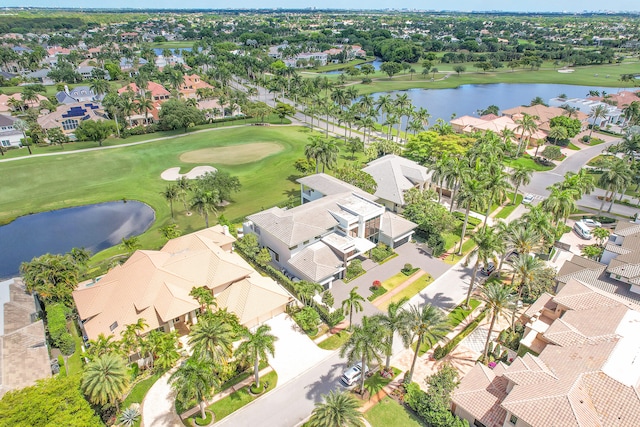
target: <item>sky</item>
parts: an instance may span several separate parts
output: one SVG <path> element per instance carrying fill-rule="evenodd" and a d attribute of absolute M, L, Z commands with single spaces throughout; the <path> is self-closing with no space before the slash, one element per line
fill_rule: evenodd
<path fill-rule="evenodd" d="M 235 2 L 226 2 L 218 0 L 184 0 L 180 1 L 170 0 L 47 0 L 3 0 L 1 5 L 11 7 L 69 7 L 76 8 L 80 6 L 87 8 L 197 8 L 212 9 L 239 8 L 305 8 L 312 7 L 321 8 L 382 9 L 390 8 L 399 9 L 441 10 L 443 9 L 461 11 L 480 11 L 493 10 L 523 12 L 541 12 L 545 11 L 560 12 L 603 11 L 640 11 L 640 1 L 636 0 L 534 0 L 449 0 L 445 1 L 423 0 L 350 0 L 346 2 L 342 0 L 246 0 Z"/>

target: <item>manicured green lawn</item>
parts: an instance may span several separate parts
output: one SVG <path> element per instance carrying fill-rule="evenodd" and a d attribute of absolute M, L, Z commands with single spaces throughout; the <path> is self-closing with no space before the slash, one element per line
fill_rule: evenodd
<path fill-rule="evenodd" d="M 215 419 L 219 420 L 225 417 L 259 397 L 250 394 L 247 387 L 245 387 L 214 403 L 207 408 L 215 413 Z M 276 372 L 273 371 L 260 378 L 261 383 L 268 383 L 269 385 L 267 391 L 272 390 L 277 384 L 278 377 Z"/>
<path fill-rule="evenodd" d="M 157 230 L 171 221 L 169 206 L 160 193 L 169 184 L 159 176 L 167 168 L 178 166 L 184 171 L 198 165 L 180 162 L 181 153 L 208 147 L 233 146 L 257 142 L 268 142 L 282 145 L 281 151 L 254 162 L 237 165 L 210 164 L 239 178 L 242 185 L 240 192 L 234 195 L 232 203 L 218 211 L 230 219 L 239 218 L 286 201 L 290 197 L 299 195 L 299 185 L 294 180 L 300 176 L 293 166 L 294 160 L 304 156 L 304 147 L 308 142 L 308 129 L 300 127 L 258 127 L 248 126 L 201 133 L 135 146 L 57 156 L 33 158 L 3 163 L 3 190 L 0 194 L 0 223 L 25 214 L 61 208 L 122 199 L 144 201 L 155 210 L 156 220 L 151 229 L 141 236 L 140 242 L 144 248 L 157 248 L 165 242 Z M 175 219 L 181 231 L 188 233 L 205 227 L 203 218 L 195 213 L 190 217 L 185 216 L 182 203 L 174 203 Z M 117 254 L 122 250 L 115 247 L 100 254 L 99 260 Z"/>
<path fill-rule="evenodd" d="M 403 371 L 399 369 L 392 366 L 390 367 L 393 372 L 393 377 L 384 377 L 380 375 L 380 372 L 376 372 L 371 376 L 365 380 L 365 384 L 364 388 L 370 393 L 370 396 L 373 396 L 381 390 Z M 383 366 L 379 367 L 383 369 Z"/>
<path fill-rule="evenodd" d="M 508 204 L 501 209 L 494 217 L 494 219 L 506 219 L 513 211 L 520 204 L 521 204 L 523 197 L 521 194 L 518 194 L 516 198 L 516 202 L 517 203 L 513 204 L 509 201 L 507 202 Z"/>
<path fill-rule="evenodd" d="M 394 289 L 398 286 L 406 281 L 410 278 L 410 276 L 406 276 L 404 273 L 400 272 L 393 276 L 382 282 L 382 286 L 389 291 Z"/>
<path fill-rule="evenodd" d="M 403 289 L 386 302 L 378 307 L 381 311 L 386 311 L 389 304 L 399 301 L 403 298 L 411 298 L 433 282 L 433 278 L 430 274 L 425 274 Z"/>
<path fill-rule="evenodd" d="M 420 427 L 425 425 L 419 420 L 419 418 L 399 403 L 389 397 L 385 397 L 381 402 L 374 406 L 364 414 L 365 418 L 373 427 L 387 427 L 391 426 L 398 427 Z"/>
<path fill-rule="evenodd" d="M 154 374 L 148 378 L 141 381 L 135 385 L 129 394 L 122 403 L 121 408 L 124 409 L 128 408 L 131 404 L 136 403 L 141 403 L 145 396 L 148 391 L 153 385 L 163 374 L 163 372 L 159 372 Z"/>
<path fill-rule="evenodd" d="M 524 157 L 519 158 L 514 160 L 510 159 L 506 159 L 504 162 L 507 166 L 511 166 L 520 165 L 535 171 L 545 171 L 550 170 L 554 168 L 554 166 L 544 166 L 537 163 L 532 159 Z"/>
<path fill-rule="evenodd" d="M 64 358 L 60 355 L 58 359 L 60 368 L 60 376 L 66 376 L 68 371 L 68 375 L 74 375 L 82 373 L 83 368 L 82 351 L 82 346 L 83 342 L 74 324 L 68 323 L 68 328 L 74 340 L 75 344 L 75 351 L 72 355 L 68 357 L 66 370 L 64 366 Z"/>
<path fill-rule="evenodd" d="M 325 350 L 335 350 L 341 347 L 344 342 L 349 338 L 350 334 L 349 332 L 345 330 L 332 335 L 332 336 L 319 343 L 317 346 Z"/>
<path fill-rule="evenodd" d="M 449 313 L 447 317 L 452 327 L 456 327 L 458 325 L 476 308 L 477 308 L 480 303 L 481 302 L 475 299 L 470 299 L 469 303 L 470 307 L 469 310 L 462 305 L 457 306 L 456 308 Z"/>

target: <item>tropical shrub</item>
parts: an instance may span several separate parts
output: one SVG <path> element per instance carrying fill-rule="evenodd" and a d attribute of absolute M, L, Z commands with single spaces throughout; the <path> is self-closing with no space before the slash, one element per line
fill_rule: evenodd
<path fill-rule="evenodd" d="M 385 260 L 393 255 L 394 251 L 388 246 L 383 243 L 378 243 L 376 247 L 371 250 L 371 258 L 374 262 L 379 263 Z"/>

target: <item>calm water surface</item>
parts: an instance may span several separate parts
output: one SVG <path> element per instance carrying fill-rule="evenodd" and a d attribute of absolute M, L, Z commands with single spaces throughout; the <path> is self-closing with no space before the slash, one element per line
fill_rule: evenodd
<path fill-rule="evenodd" d="M 155 212 L 146 204 L 135 201 L 118 201 L 57 210 L 19 217 L 9 224 L 0 227 L 0 278 L 7 278 L 17 275 L 21 263 L 46 253 L 66 253 L 74 247 L 83 247 L 95 253 L 120 243 L 123 238 L 141 234 L 149 228 L 155 219 Z"/>

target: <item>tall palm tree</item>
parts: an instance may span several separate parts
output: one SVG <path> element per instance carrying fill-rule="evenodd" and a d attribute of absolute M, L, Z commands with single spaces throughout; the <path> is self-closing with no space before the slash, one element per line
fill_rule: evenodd
<path fill-rule="evenodd" d="M 457 193 L 462 182 L 463 182 L 470 176 L 472 172 L 467 159 L 464 157 L 458 156 L 451 160 L 449 172 L 447 176 L 447 186 L 452 189 L 450 211 L 451 213 L 458 198 Z"/>
<path fill-rule="evenodd" d="M 87 365 L 82 376 L 81 388 L 85 394 L 93 404 L 102 405 L 108 403 L 116 407 L 116 411 L 119 411 L 119 405 L 118 401 L 123 395 L 128 385 L 129 374 L 124 361 L 121 357 L 114 353 L 109 353 L 96 358 Z"/>
<path fill-rule="evenodd" d="M 521 185 L 527 185 L 530 183 L 533 171 L 533 170 L 522 165 L 517 164 L 513 166 L 510 178 L 511 183 L 515 186 L 513 199 L 511 204 L 515 204 L 516 202 L 518 190 Z"/>
<path fill-rule="evenodd" d="M 439 189 L 438 194 L 438 202 L 441 203 L 443 189 L 445 182 L 450 175 L 452 159 L 449 153 L 445 152 L 436 161 L 431 168 L 432 174 L 431 180 L 435 182 Z"/>
<path fill-rule="evenodd" d="M 349 315 L 349 329 L 352 330 L 352 316 L 354 312 L 359 312 L 363 310 L 362 302 L 364 301 L 364 298 L 356 292 L 358 288 L 357 286 L 350 290 L 349 296 L 342 302 L 342 309 L 345 315 Z"/>
<path fill-rule="evenodd" d="M 610 212 L 613 201 L 617 192 L 627 187 L 633 180 L 633 173 L 629 164 L 621 159 L 613 158 L 615 159 L 608 160 L 603 168 L 603 172 L 598 181 L 599 186 L 605 189 L 606 192 L 598 212 L 598 216 L 600 214 L 604 206 L 604 204 L 609 197 L 611 198 L 611 203 L 609 210 Z"/>
<path fill-rule="evenodd" d="M 144 318 L 140 318 L 134 323 L 126 325 L 124 330 L 121 333 L 123 343 L 125 347 L 129 353 L 133 352 L 140 355 L 142 344 L 142 333 L 147 327 L 148 329 L 148 324 Z"/>
<path fill-rule="evenodd" d="M 388 372 L 390 368 L 390 360 L 392 355 L 394 338 L 395 334 L 398 333 L 402 339 L 405 347 L 408 347 L 410 343 L 410 332 L 408 328 L 408 312 L 401 307 L 409 300 L 405 297 L 398 301 L 390 303 L 386 313 L 376 315 L 374 319 L 385 329 L 387 345 L 385 369 Z"/>
<path fill-rule="evenodd" d="M 113 335 L 106 336 L 102 333 L 98 335 L 97 340 L 90 340 L 89 345 L 86 351 L 87 354 L 91 360 L 109 353 L 117 353 L 121 351 L 120 348 L 121 342 L 115 340 Z"/>
<path fill-rule="evenodd" d="M 497 254 L 503 252 L 504 242 L 499 234 L 495 232 L 494 228 L 490 227 L 485 227 L 472 235 L 471 239 L 474 243 L 476 247 L 470 253 L 467 258 L 467 263 L 474 257 L 476 258 L 466 298 L 465 304 L 468 308 L 475 283 L 479 267 L 481 263 L 486 264 L 491 260 L 493 260 L 495 266 L 497 263 Z"/>
<path fill-rule="evenodd" d="M 274 358 L 275 352 L 275 347 L 274 343 L 279 339 L 276 336 L 270 333 L 271 329 L 269 325 L 263 324 L 258 327 L 254 333 L 247 330 L 244 335 L 245 340 L 241 343 L 236 351 L 236 355 L 242 357 L 246 357 L 249 361 L 254 363 L 254 378 L 257 389 L 260 387 L 259 368 L 260 361 L 266 361 L 269 354 Z"/>
<path fill-rule="evenodd" d="M 576 190 L 569 189 L 563 190 L 553 186 L 548 188 L 551 192 L 549 196 L 542 202 L 542 207 L 552 213 L 555 221 L 556 225 L 561 218 L 566 220 L 571 213 L 577 208 L 575 196 L 576 194 Z"/>
<path fill-rule="evenodd" d="M 592 119 L 592 124 L 591 129 L 589 134 L 589 138 L 590 140 L 593 132 L 593 128 L 596 126 L 596 122 L 600 119 L 605 118 L 608 112 L 608 107 L 602 104 L 599 104 L 599 105 L 592 107 L 589 117 Z"/>
<path fill-rule="evenodd" d="M 190 291 L 189 295 L 195 299 L 200 304 L 201 308 L 201 312 L 207 312 L 211 310 L 211 306 L 217 307 L 217 303 L 212 291 L 205 286 L 195 287 Z"/>
<path fill-rule="evenodd" d="M 582 198 L 584 194 L 590 194 L 595 189 L 595 185 L 593 175 L 589 173 L 587 169 L 583 168 L 576 173 L 571 171 L 566 173 L 563 180 L 559 185 L 561 189 L 570 189 L 575 190 L 576 201 Z"/>
<path fill-rule="evenodd" d="M 320 159 L 322 155 L 323 147 L 323 139 L 318 135 L 311 135 L 309 138 L 310 142 L 305 146 L 305 157 L 309 160 L 314 159 L 316 166 L 316 174 L 319 173 Z"/>
<path fill-rule="evenodd" d="M 171 216 L 173 220 L 174 217 L 173 203 L 179 196 L 179 190 L 177 186 L 173 184 L 169 184 L 161 194 L 162 194 L 165 199 L 169 202 L 170 206 Z"/>
<path fill-rule="evenodd" d="M 426 304 L 421 308 L 415 305 L 409 306 L 408 324 L 412 337 L 417 339 L 415 351 L 410 370 L 405 379 L 405 383 L 411 382 L 420 348 L 425 341 L 433 345 L 446 335 L 451 328 L 448 321 L 441 310 L 430 304 Z"/>
<path fill-rule="evenodd" d="M 139 113 L 144 114 L 145 120 L 145 124 L 149 124 L 149 111 L 153 109 L 154 107 L 153 101 L 149 92 L 144 95 L 136 98 L 136 108 Z"/>
<path fill-rule="evenodd" d="M 538 129 L 537 120 L 537 116 L 532 116 L 525 113 L 522 118 L 516 120 L 515 122 L 519 127 L 515 128 L 521 132 L 521 136 L 519 144 L 516 153 L 516 157 L 519 157 L 521 152 L 524 145 Z"/>
<path fill-rule="evenodd" d="M 514 270 L 514 281 L 513 286 L 515 283 L 515 278 L 519 279 L 518 285 L 512 287 L 518 291 L 518 299 L 520 299 L 525 288 L 530 292 L 530 285 L 534 282 L 537 275 L 541 273 L 545 267 L 545 264 L 538 258 L 527 253 L 521 253 L 511 261 L 506 261 L 511 265 Z"/>
<path fill-rule="evenodd" d="M 195 399 L 199 404 L 201 418 L 206 418 L 205 408 L 206 404 L 205 400 L 213 387 L 219 385 L 219 381 L 212 364 L 208 361 L 192 357 L 179 367 L 169 378 L 169 382 L 174 390 L 176 390 L 178 400 L 185 403 Z"/>
<path fill-rule="evenodd" d="M 501 171 L 494 171 L 494 173 L 489 174 L 485 179 L 486 190 L 488 194 L 487 208 L 483 228 L 486 228 L 493 203 L 497 203 L 502 204 L 506 197 L 508 191 L 512 188 L 508 178 L 509 175 Z"/>
<path fill-rule="evenodd" d="M 206 190 L 198 187 L 197 186 L 192 199 L 191 208 L 196 209 L 204 218 L 206 227 L 209 228 L 209 213 L 217 213 L 217 207 L 221 202 L 217 189 Z"/>
<path fill-rule="evenodd" d="M 541 205 L 531 206 L 528 212 L 525 213 L 521 218 L 522 223 L 525 228 L 535 230 L 542 238 L 542 242 L 544 242 L 546 246 L 550 246 L 555 240 L 555 228 L 553 224 L 553 217 L 552 213 L 548 211 Z"/>
<path fill-rule="evenodd" d="M 485 301 L 491 313 L 491 320 L 487 337 L 483 353 L 483 360 L 487 358 L 488 349 L 495 323 L 497 319 L 500 315 L 504 315 L 512 303 L 511 289 L 507 286 L 500 282 L 492 282 L 483 286 L 481 296 L 482 300 Z"/>
<path fill-rule="evenodd" d="M 179 180 L 176 181 L 176 185 L 178 190 L 179 196 L 183 203 L 185 211 L 187 210 L 187 198 L 188 192 L 193 188 L 189 180 L 186 176 L 182 176 Z"/>
<path fill-rule="evenodd" d="M 360 403 L 357 399 L 346 392 L 341 392 L 334 390 L 327 395 L 324 395 L 324 402 L 317 402 L 308 423 L 310 427 L 364 427 L 363 414 L 358 410 Z"/>
<path fill-rule="evenodd" d="M 371 360 L 375 360 L 378 364 L 381 363 L 381 354 L 386 354 L 388 346 L 384 339 L 385 335 L 385 331 L 374 319 L 364 316 L 362 320 L 362 324 L 353 328 L 353 332 L 340 348 L 340 357 L 347 357 L 350 364 L 359 361 L 362 365 L 362 374 L 360 380 L 360 390 L 364 393 L 364 385 L 366 377 L 366 371 L 368 364 Z"/>
<path fill-rule="evenodd" d="M 463 223 L 458 254 L 462 254 L 462 248 L 467 227 L 469 214 L 472 206 L 474 206 L 479 209 L 483 209 L 487 201 L 484 183 L 474 177 L 469 177 L 462 182 L 457 198 L 459 205 L 464 206 L 465 210 L 465 217 Z"/>
<path fill-rule="evenodd" d="M 21 132 L 23 137 L 22 139 L 27 147 L 30 155 L 32 154 L 31 145 L 31 144 L 27 139 L 26 132 L 30 127 L 28 122 L 24 120 L 20 119 L 16 119 L 13 125 L 14 129 L 15 129 Z"/>
<path fill-rule="evenodd" d="M 232 353 L 232 345 L 235 337 L 230 325 L 211 315 L 204 315 L 200 316 L 198 323 L 192 327 L 189 336 L 189 343 L 193 349 L 193 353 L 196 357 L 212 361 L 216 364 L 225 364 Z"/>

